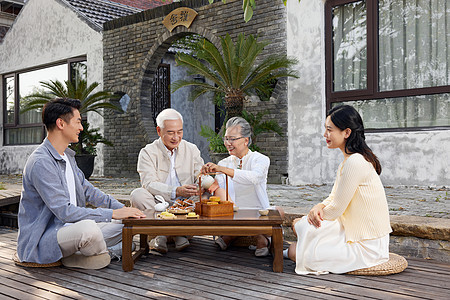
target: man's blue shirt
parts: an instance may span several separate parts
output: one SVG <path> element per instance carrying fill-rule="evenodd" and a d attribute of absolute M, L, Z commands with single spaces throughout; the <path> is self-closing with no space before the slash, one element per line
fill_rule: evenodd
<path fill-rule="evenodd" d="M 81 170 L 77 167 L 74 156 L 74 151 L 68 148 L 65 151 L 74 172 L 77 206 L 71 205 L 65 174 L 66 167 L 65 162 L 47 138 L 43 142 L 29 157 L 23 172 L 23 184 L 18 216 L 19 229 L 17 251 L 20 261 L 33 262 L 44 264 L 57 261 L 63 257 L 57 241 L 57 230 L 67 223 L 74 223 L 86 219 L 91 219 L 97 222 L 110 222 L 112 217 L 112 210 L 122 208 L 122 204 L 110 196 L 103 193 L 86 180 Z M 86 202 L 99 208 L 94 209 L 86 208 Z"/>

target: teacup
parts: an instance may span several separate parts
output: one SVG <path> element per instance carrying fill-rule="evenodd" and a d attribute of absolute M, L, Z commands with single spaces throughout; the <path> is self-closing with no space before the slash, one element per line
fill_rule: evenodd
<path fill-rule="evenodd" d="M 259 209 L 259 214 L 263 216 L 267 216 L 269 214 L 269 210 L 267 209 L 261 209 L 260 211 Z"/>

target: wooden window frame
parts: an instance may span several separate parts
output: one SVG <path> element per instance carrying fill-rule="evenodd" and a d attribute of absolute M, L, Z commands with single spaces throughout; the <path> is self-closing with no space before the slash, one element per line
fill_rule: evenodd
<path fill-rule="evenodd" d="M 325 56 L 326 78 L 326 110 L 328 111 L 334 103 L 362 100 L 373 100 L 389 98 L 396 98 L 450 93 L 450 85 L 408 89 L 384 91 L 379 91 L 378 38 L 378 0 L 365 0 L 367 9 L 367 26 L 366 30 L 367 42 L 367 89 L 344 91 L 334 91 L 333 80 L 334 76 L 333 41 L 332 11 L 334 7 L 362 1 L 360 0 L 328 0 L 325 4 Z M 415 127 L 375 129 L 366 130 L 372 132 L 388 132 L 428 130 L 449 130 L 450 126 L 432 126 L 428 127 Z"/>
<path fill-rule="evenodd" d="M 37 66 L 30 68 L 22 69 L 17 71 L 4 74 L 1 77 L 1 81 L 3 93 L 2 94 L 3 116 L 3 146 L 17 146 L 36 145 L 36 143 L 14 144 L 5 144 L 6 136 L 6 129 L 32 128 L 41 127 L 42 129 L 42 141 L 45 137 L 45 127 L 42 123 L 19 124 L 19 106 L 20 102 L 19 95 L 19 76 L 20 74 L 43 69 L 55 66 L 63 65 L 67 65 L 68 77 L 70 80 L 71 72 L 71 68 L 70 64 L 76 62 L 88 61 L 86 56 L 79 56 L 59 61 Z M 10 77 L 14 77 L 14 124 L 6 123 L 7 116 L 6 113 L 6 78 Z"/>

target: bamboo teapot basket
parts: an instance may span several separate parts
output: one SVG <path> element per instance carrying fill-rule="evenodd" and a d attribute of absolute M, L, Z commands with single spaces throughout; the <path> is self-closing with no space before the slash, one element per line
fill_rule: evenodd
<path fill-rule="evenodd" d="M 230 216 L 234 215 L 233 206 L 233 202 L 229 201 L 220 201 L 219 204 L 213 204 L 215 205 L 207 204 L 202 198 L 202 193 L 201 188 L 199 190 L 199 201 L 195 203 L 195 212 L 199 215 L 209 217 Z M 214 173 L 200 174 L 198 177 L 198 181 L 199 187 L 201 187 L 201 175 L 211 175 L 224 174 L 218 171 Z M 228 177 L 225 173 L 226 181 L 226 199 L 228 200 Z"/>

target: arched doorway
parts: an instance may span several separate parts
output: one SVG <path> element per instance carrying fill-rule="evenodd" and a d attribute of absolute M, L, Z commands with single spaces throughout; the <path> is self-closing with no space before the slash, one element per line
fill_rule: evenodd
<path fill-rule="evenodd" d="M 147 57 L 148 61 L 146 68 L 142 73 L 140 104 L 142 123 L 146 133 L 146 142 L 149 143 L 157 138 L 156 127 L 156 117 L 159 112 L 166 108 L 170 107 L 175 109 L 183 115 L 184 123 L 184 134 L 183 138 L 187 141 L 197 145 L 205 162 L 210 160 L 208 148 L 209 142 L 198 134 L 202 125 L 215 128 L 217 110 L 214 105 L 212 100 L 213 94 L 206 94 L 200 97 L 193 102 L 187 100 L 192 89 L 187 87 L 179 90 L 174 93 L 170 93 L 169 86 L 171 82 L 191 76 L 186 69 L 176 65 L 175 60 L 177 51 L 189 51 L 189 43 L 205 38 L 195 32 L 195 27 L 189 30 L 181 28 L 172 35 L 165 37 L 164 35 L 158 40 L 164 40 L 160 45 L 155 45 L 149 52 Z M 195 80 L 205 81 L 204 77 L 194 77 Z"/>

